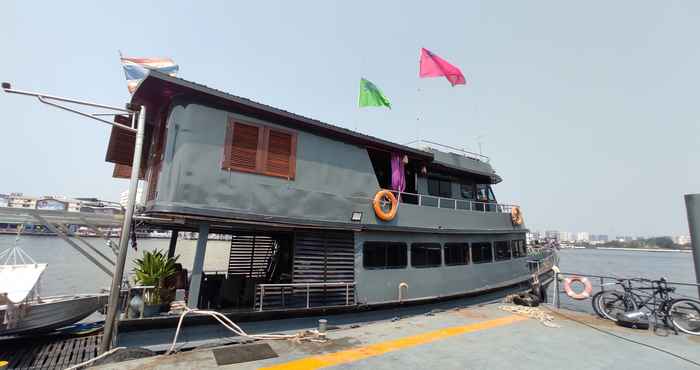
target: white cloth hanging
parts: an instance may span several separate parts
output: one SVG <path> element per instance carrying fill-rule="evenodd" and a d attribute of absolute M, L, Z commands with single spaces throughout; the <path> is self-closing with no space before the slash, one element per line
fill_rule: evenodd
<path fill-rule="evenodd" d="M 22 264 L 20 265 L 0 265 L 0 294 L 5 294 L 8 300 L 14 303 L 19 303 L 25 300 L 33 291 L 46 268 L 48 264 Z"/>

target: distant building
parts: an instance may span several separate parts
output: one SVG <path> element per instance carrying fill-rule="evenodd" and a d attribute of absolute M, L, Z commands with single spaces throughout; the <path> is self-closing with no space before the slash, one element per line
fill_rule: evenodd
<path fill-rule="evenodd" d="M 45 197 L 36 201 L 36 209 L 43 210 L 68 211 L 68 203 L 60 200 L 55 199 L 52 197 Z"/>
<path fill-rule="evenodd" d="M 586 243 L 591 241 L 590 235 L 589 232 L 578 232 L 576 236 L 576 241 L 580 242 L 584 242 Z"/>
<path fill-rule="evenodd" d="M 531 231 L 526 234 L 526 240 L 527 244 L 533 244 L 542 240 L 543 240 L 543 235 L 541 232 L 537 231 Z"/>
<path fill-rule="evenodd" d="M 567 242 L 571 242 L 575 241 L 575 240 L 572 233 L 567 231 L 560 231 L 558 236 L 558 240 L 561 242 L 565 243 Z"/>
<path fill-rule="evenodd" d="M 549 231 L 545 231 L 545 238 L 548 239 L 553 240 L 551 239 L 558 240 L 559 238 L 559 232 L 555 230 L 547 230 Z"/>
<path fill-rule="evenodd" d="M 616 240 L 620 242 L 629 242 L 634 240 L 635 239 L 631 236 L 616 236 L 615 239 Z"/>
<path fill-rule="evenodd" d="M 13 208 L 32 209 L 36 209 L 36 201 L 39 200 L 35 197 L 25 196 L 21 193 L 11 193 L 8 198 L 8 207 Z"/>
<path fill-rule="evenodd" d="M 5 194 L 0 194 L 0 207 L 8 207 L 9 205 L 9 195 Z"/>
<path fill-rule="evenodd" d="M 590 236 L 590 240 L 591 242 L 595 242 L 604 243 L 609 241 L 609 239 L 608 235 L 602 234 L 593 234 Z"/>
<path fill-rule="evenodd" d="M 144 205 L 143 188 L 144 187 L 138 187 L 137 189 L 136 200 L 136 204 L 139 205 Z M 120 194 L 120 199 L 119 203 L 122 207 L 126 207 L 128 202 L 128 189 L 127 189 Z"/>

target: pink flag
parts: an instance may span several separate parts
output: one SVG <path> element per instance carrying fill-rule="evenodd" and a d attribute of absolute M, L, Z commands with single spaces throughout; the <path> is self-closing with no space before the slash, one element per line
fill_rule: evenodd
<path fill-rule="evenodd" d="M 444 76 L 451 84 L 453 86 L 460 84 L 466 84 L 465 78 L 460 69 L 424 48 L 421 49 L 419 78 L 432 77 L 437 77 Z"/>

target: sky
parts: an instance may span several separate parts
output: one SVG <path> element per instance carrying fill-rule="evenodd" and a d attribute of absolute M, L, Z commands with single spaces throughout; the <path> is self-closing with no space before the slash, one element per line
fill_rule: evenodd
<path fill-rule="evenodd" d="M 179 77 L 323 121 L 400 143 L 422 138 L 478 152 L 478 143 L 504 181 L 494 189 L 499 202 L 521 204 L 528 227 L 537 230 L 549 229 L 621 235 L 675 235 L 688 233 L 683 194 L 700 192 L 700 105 L 698 101 L 700 54 L 696 35 L 700 34 L 700 1 L 457 1 L 452 2 L 358 1 L 346 2 L 322 1 L 172 2 L 71 2 L 0 1 L 3 26 L 0 35 L 0 80 L 13 82 L 13 87 L 121 106 L 130 99 L 117 55 L 173 58 L 180 66 Z M 0 93 L 0 193 L 17 192 L 33 195 L 95 196 L 116 201 L 128 182 L 111 178 L 112 165 L 104 161 L 110 127 L 38 103 L 32 98 Z M 460 67 L 470 84 L 452 88 L 445 79 L 418 79 L 418 56 L 422 46 Z M 392 109 L 357 108 L 360 77 L 371 80 L 391 99 Z"/>

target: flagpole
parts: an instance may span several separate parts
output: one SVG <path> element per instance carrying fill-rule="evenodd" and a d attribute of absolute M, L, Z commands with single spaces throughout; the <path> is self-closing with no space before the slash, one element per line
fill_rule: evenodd
<path fill-rule="evenodd" d="M 421 140 L 420 133 L 420 120 L 421 112 L 420 105 L 422 102 L 421 95 L 421 91 L 420 87 L 417 87 L 417 93 L 418 101 L 416 105 L 418 108 L 419 106 L 418 111 L 416 115 L 416 140 L 419 141 Z M 420 80 L 419 78 L 419 82 L 420 84 Z"/>
<path fill-rule="evenodd" d="M 123 67 L 123 56 L 121 50 L 118 49 L 119 58 L 120 66 L 122 67 L 124 74 L 126 80 L 128 81 L 128 76 L 126 71 Z"/>

